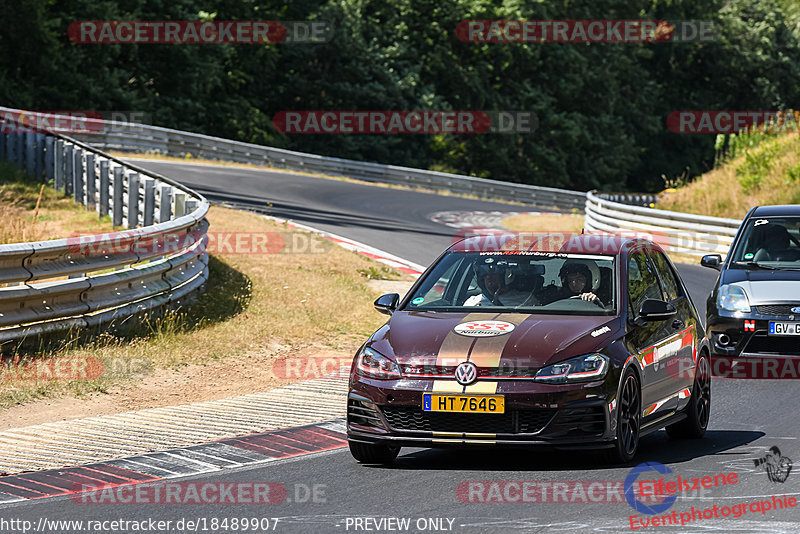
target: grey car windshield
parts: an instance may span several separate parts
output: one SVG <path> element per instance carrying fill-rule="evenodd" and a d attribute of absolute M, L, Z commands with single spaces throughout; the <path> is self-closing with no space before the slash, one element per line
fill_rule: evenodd
<path fill-rule="evenodd" d="M 579 254 L 451 252 L 445 255 L 418 287 L 404 309 L 411 310 L 443 311 L 520 310 L 532 313 L 557 313 L 583 315 L 610 315 L 616 313 L 615 260 L 613 256 Z"/>
<path fill-rule="evenodd" d="M 744 229 L 733 256 L 733 261 L 740 265 L 756 267 L 760 265 L 776 268 L 800 268 L 800 217 L 768 217 L 766 218 L 752 218 Z"/>

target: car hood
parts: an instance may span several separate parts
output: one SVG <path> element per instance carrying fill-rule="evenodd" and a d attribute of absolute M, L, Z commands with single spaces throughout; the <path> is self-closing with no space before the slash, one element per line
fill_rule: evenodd
<path fill-rule="evenodd" d="M 726 271 L 721 284 L 736 284 L 744 289 L 751 305 L 774 303 L 800 303 L 800 271 L 776 270 L 764 270 L 750 271 L 742 269 L 731 269 Z"/>
<path fill-rule="evenodd" d="M 389 322 L 374 334 L 369 343 L 370 347 L 402 364 L 453 365 L 467 360 L 468 356 L 480 366 L 495 367 L 501 364 L 523 367 L 540 367 L 572 357 L 597 351 L 624 334 L 622 320 L 617 316 L 581 316 L 502 313 L 398 312 L 394 313 Z M 490 337 L 475 337 L 459 334 L 454 330 L 457 326 L 470 321 L 503 321 L 514 325 L 513 331 Z"/>

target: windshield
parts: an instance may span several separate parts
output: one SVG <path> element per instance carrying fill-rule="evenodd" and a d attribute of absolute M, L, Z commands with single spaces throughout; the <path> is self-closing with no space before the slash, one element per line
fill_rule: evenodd
<path fill-rule="evenodd" d="M 733 256 L 733 261 L 740 266 L 751 268 L 756 268 L 760 266 L 776 268 L 800 268 L 800 217 L 767 217 L 763 218 L 752 218 L 744 229 Z"/>
<path fill-rule="evenodd" d="M 532 313 L 546 313 L 584 315 L 612 315 L 616 314 L 614 257 L 581 254 L 452 252 L 445 255 L 418 287 L 404 309 L 410 311 L 502 311 L 517 310 Z"/>

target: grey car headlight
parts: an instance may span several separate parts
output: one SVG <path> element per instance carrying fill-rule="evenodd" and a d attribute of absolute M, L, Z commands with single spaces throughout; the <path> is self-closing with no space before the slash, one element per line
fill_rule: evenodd
<path fill-rule="evenodd" d="M 751 308 L 745 291 L 741 287 L 734 285 L 723 285 L 720 289 L 717 296 L 717 307 L 722 310 L 736 312 L 750 312 Z"/>

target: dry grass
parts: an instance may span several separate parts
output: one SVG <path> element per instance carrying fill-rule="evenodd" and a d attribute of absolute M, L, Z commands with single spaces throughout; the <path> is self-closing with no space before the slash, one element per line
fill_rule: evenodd
<path fill-rule="evenodd" d="M 718 168 L 705 174 L 684 187 L 665 192 L 656 206 L 661 209 L 736 219 L 742 219 L 749 209 L 757 205 L 784 204 L 800 204 L 800 139 L 797 134 L 783 134 L 763 143 L 750 151 L 750 160 L 745 154 Z"/>
<path fill-rule="evenodd" d="M 35 241 L 62 238 L 76 232 L 100 232 L 112 229 L 109 217 L 99 219 L 96 212 L 86 210 L 70 198 L 66 198 L 51 187 L 45 187 L 37 219 L 34 224 L 33 218 L 41 184 L 30 179 L 21 171 L 11 164 L 0 163 L 0 244 Z"/>
<path fill-rule="evenodd" d="M 121 362 L 133 362 L 140 373 L 122 373 L 117 376 L 106 374 L 95 380 L 4 380 L 0 381 L 0 406 L 9 406 L 47 396 L 80 395 L 97 391 L 107 391 L 109 387 L 127 383 L 160 368 L 178 369 L 191 365 L 245 355 L 273 353 L 276 345 L 296 354 L 312 354 L 316 347 L 346 350 L 350 354 L 386 319 L 374 311 L 371 305 L 377 294 L 367 284 L 376 272 L 383 278 L 408 278 L 400 273 L 385 270 L 383 265 L 336 246 L 326 245 L 324 253 L 286 254 L 224 254 L 212 256 L 207 290 L 190 309 L 163 317 L 137 321 L 130 331 L 110 332 L 68 338 L 57 345 L 19 353 L 22 357 L 99 358 L 109 368 Z M 214 206 L 209 213 L 210 229 L 216 232 L 287 232 L 287 228 L 254 214 Z"/>
<path fill-rule="evenodd" d="M 583 215 L 568 214 L 560 215 L 551 215 L 547 214 L 535 215 L 520 214 L 511 216 L 503 220 L 502 224 L 508 229 L 519 232 L 530 232 L 534 233 L 545 232 L 559 232 L 580 233 L 584 223 L 584 219 Z"/>

